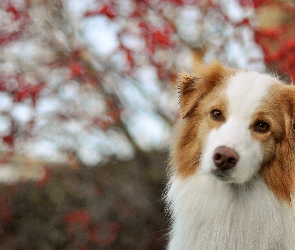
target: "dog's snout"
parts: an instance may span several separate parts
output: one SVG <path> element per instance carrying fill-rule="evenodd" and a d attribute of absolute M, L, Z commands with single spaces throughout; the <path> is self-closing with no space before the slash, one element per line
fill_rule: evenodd
<path fill-rule="evenodd" d="M 225 146 L 218 146 L 214 151 L 213 156 L 213 160 L 217 168 L 221 170 L 225 170 L 233 168 L 237 163 L 239 159 L 239 156 L 235 150 Z"/>

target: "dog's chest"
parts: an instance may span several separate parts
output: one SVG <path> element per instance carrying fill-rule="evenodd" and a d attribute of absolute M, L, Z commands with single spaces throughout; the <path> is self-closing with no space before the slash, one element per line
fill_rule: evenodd
<path fill-rule="evenodd" d="M 258 178 L 247 186 L 232 186 L 218 182 L 206 176 L 197 176 L 184 181 L 175 180 L 173 181 L 168 194 L 168 199 L 172 200 L 171 205 L 173 213 L 174 224 L 169 245 L 170 250 L 184 249 L 213 250 L 222 250 L 227 249 L 246 250 L 257 249 L 261 250 L 278 249 L 295 249 L 289 246 L 293 244 L 291 238 L 293 227 L 292 219 L 292 214 L 289 207 L 277 201 L 272 193 L 266 186 L 263 181 Z"/>

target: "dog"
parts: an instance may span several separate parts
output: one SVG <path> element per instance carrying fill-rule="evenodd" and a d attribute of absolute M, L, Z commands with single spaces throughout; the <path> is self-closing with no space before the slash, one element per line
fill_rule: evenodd
<path fill-rule="evenodd" d="M 179 91 L 180 117 L 174 129 L 169 168 L 169 181 L 167 188 L 166 200 L 171 220 L 171 229 L 169 235 L 168 250 L 295 250 L 294 194 L 295 188 L 295 86 L 285 84 L 276 77 L 252 71 L 227 68 L 215 60 L 214 62 L 198 67 L 193 75 L 181 73 L 177 83 Z"/>

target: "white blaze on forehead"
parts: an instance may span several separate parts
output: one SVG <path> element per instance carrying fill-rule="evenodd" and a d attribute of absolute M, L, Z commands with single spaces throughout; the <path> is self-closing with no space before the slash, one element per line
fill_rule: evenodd
<path fill-rule="evenodd" d="M 267 95 L 269 88 L 274 84 L 276 80 L 275 78 L 265 74 L 261 74 L 257 72 L 243 71 L 239 72 L 228 79 L 228 84 L 226 89 L 226 93 L 229 101 L 228 114 L 242 115 L 244 119 L 250 119 L 253 114 L 257 108 L 260 104 L 263 97 Z"/>
<path fill-rule="evenodd" d="M 229 182 L 240 183 L 244 183 L 252 178 L 256 174 L 260 167 L 260 164 L 263 159 L 263 151 L 259 142 L 253 139 L 249 128 L 252 117 L 261 104 L 262 99 L 267 95 L 270 88 L 277 80 L 273 77 L 255 72 L 241 71 L 229 78 L 225 91 L 228 101 L 227 114 L 225 123 L 217 129 L 213 129 L 208 135 L 204 152 L 201 158 L 201 168 L 204 173 L 212 173 L 216 168 L 213 158 L 214 150 L 219 146 L 224 146 L 232 148 L 236 151 L 239 156 L 239 161 L 229 174 L 229 178 L 224 180 Z"/>

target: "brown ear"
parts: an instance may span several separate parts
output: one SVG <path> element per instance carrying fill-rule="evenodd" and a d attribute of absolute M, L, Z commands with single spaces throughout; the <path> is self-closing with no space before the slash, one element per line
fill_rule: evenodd
<path fill-rule="evenodd" d="M 278 141 L 276 144 L 276 150 L 271 160 L 269 165 L 263 168 L 260 173 L 266 183 L 278 198 L 284 201 L 291 202 L 291 194 L 295 192 L 295 134 L 295 86 L 282 86 L 282 89 L 277 91 L 277 95 L 278 99 L 273 102 L 277 105 L 279 104 L 283 112 L 284 116 L 285 123 L 284 124 L 285 128 L 283 128 L 285 134 L 282 140 Z"/>
<path fill-rule="evenodd" d="M 199 65 L 195 70 L 194 76 L 184 73 L 180 73 L 177 82 L 179 90 L 179 100 L 182 118 L 185 118 L 191 115 L 191 114 L 194 109 L 203 98 L 206 95 L 215 87 L 220 84 L 225 77 L 229 75 L 230 70 L 226 69 L 222 64 L 216 61 L 214 61 L 207 65 Z"/>
<path fill-rule="evenodd" d="M 289 95 L 290 104 L 289 104 L 291 108 L 291 127 L 294 144 L 293 144 L 295 147 L 295 87 L 294 85 L 289 87 L 290 89 Z M 294 161 L 295 159 L 295 154 L 294 156 Z M 293 150 L 294 152 L 294 147 Z"/>
<path fill-rule="evenodd" d="M 295 136 L 295 85 L 287 85 L 289 86 L 284 86 L 281 97 L 280 97 L 283 102 L 286 102 L 286 106 L 285 113 L 289 114 L 291 118 L 291 130 L 293 130 Z M 288 127 L 290 126 L 288 123 Z"/>

